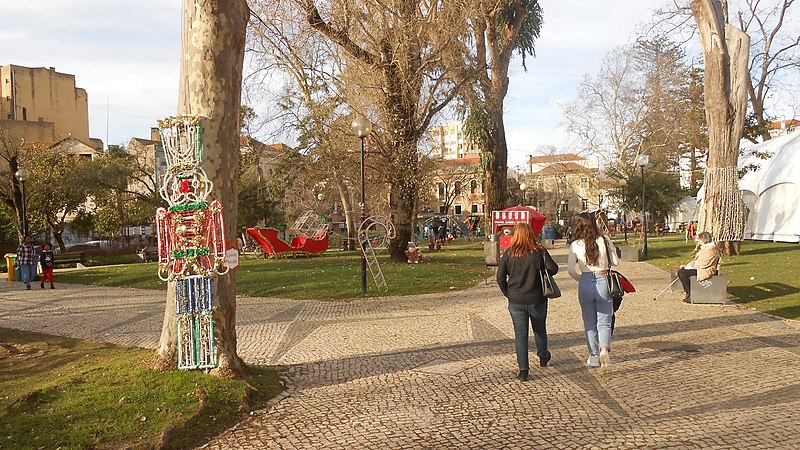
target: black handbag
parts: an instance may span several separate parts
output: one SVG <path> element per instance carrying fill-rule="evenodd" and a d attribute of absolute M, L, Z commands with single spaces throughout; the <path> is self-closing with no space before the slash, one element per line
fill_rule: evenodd
<path fill-rule="evenodd" d="M 613 301 L 614 311 L 618 310 L 621 304 L 625 291 L 620 280 L 618 272 L 611 269 L 610 247 L 607 240 L 604 239 L 606 244 L 608 268 L 606 278 L 610 295 L 611 295 Z"/>
<path fill-rule="evenodd" d="M 547 272 L 545 262 L 544 254 L 546 250 L 542 249 L 540 253 L 541 253 L 541 259 L 542 265 L 540 271 L 541 286 L 544 297 L 549 298 L 556 298 L 561 297 L 561 293 L 560 289 L 551 275 Z"/>

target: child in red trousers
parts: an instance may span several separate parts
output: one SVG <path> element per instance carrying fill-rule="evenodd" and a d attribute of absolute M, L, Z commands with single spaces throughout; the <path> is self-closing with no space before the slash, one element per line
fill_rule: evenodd
<path fill-rule="evenodd" d="M 45 242 L 42 246 L 42 251 L 38 258 L 42 269 L 41 288 L 45 289 L 45 280 L 49 277 L 51 289 L 55 289 L 54 284 L 53 268 L 55 263 L 54 254 L 51 249 L 51 243 Z"/>

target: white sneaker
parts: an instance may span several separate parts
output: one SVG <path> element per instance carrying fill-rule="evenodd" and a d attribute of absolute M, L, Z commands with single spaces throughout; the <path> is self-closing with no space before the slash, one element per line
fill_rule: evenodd
<path fill-rule="evenodd" d="M 589 367 L 600 367 L 601 363 L 599 357 L 596 355 L 590 355 L 586 363 Z"/>
<path fill-rule="evenodd" d="M 698 284 L 705 288 L 706 288 L 713 284 L 712 283 L 710 280 L 702 280 L 704 281 L 699 281 Z"/>
<path fill-rule="evenodd" d="M 601 367 L 606 368 L 610 367 L 611 364 L 610 357 L 609 353 L 607 349 L 602 349 L 599 356 L 599 362 Z"/>

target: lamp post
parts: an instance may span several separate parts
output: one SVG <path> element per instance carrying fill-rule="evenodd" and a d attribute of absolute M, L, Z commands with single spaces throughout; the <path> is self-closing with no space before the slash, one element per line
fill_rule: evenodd
<path fill-rule="evenodd" d="M 358 117 L 351 122 L 351 130 L 361 141 L 361 191 L 360 214 L 360 224 L 363 224 L 366 218 L 365 180 L 365 139 L 371 132 L 371 123 L 364 117 Z M 361 282 L 361 293 L 365 294 L 367 289 L 366 272 L 366 255 L 362 247 Z"/>
<path fill-rule="evenodd" d="M 646 205 L 645 188 L 645 167 L 649 162 L 649 155 L 642 154 L 636 157 L 636 164 L 641 167 L 642 185 L 642 203 L 643 225 L 643 254 L 646 259 L 648 252 L 647 229 Z"/>
<path fill-rule="evenodd" d="M 526 193 L 525 191 L 527 187 L 526 183 L 524 182 L 520 184 L 520 188 L 522 192 L 522 206 L 525 206 L 525 197 Z"/>
<path fill-rule="evenodd" d="M 557 217 L 558 215 L 558 220 L 560 226 L 561 224 L 561 214 L 563 211 L 564 206 L 566 203 L 566 201 L 565 200 L 561 200 L 559 204 L 558 212 Z"/>
<path fill-rule="evenodd" d="M 628 182 L 624 179 L 619 180 L 619 184 L 621 187 L 622 204 L 623 210 L 623 225 L 624 239 L 626 243 L 628 243 L 627 232 L 627 206 L 625 202 L 625 188 Z"/>
<path fill-rule="evenodd" d="M 28 178 L 29 174 L 27 169 L 22 168 L 18 170 L 15 174 L 15 176 L 19 181 L 21 185 L 22 201 L 22 229 L 23 237 L 28 234 L 28 229 L 26 211 L 26 198 L 25 183 Z"/>

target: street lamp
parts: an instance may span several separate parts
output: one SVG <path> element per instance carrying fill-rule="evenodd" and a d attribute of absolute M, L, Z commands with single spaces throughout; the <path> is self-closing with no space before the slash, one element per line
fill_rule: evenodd
<path fill-rule="evenodd" d="M 526 192 L 525 191 L 527 187 L 526 183 L 524 182 L 520 184 L 520 188 L 522 192 L 522 206 L 525 206 L 525 196 Z"/>
<path fill-rule="evenodd" d="M 622 189 L 621 192 L 622 199 L 623 215 L 623 223 L 624 239 L 626 243 L 628 243 L 627 232 L 627 206 L 625 202 L 625 188 L 628 182 L 624 179 L 620 179 L 618 183 Z"/>
<path fill-rule="evenodd" d="M 26 212 L 26 198 L 25 183 L 28 178 L 29 174 L 27 169 L 22 168 L 18 170 L 15 174 L 15 176 L 19 181 L 21 185 L 22 201 L 22 229 L 23 237 L 28 234 L 28 230 Z"/>
<path fill-rule="evenodd" d="M 365 139 L 371 132 L 371 123 L 364 117 L 358 117 L 351 122 L 351 130 L 361 141 L 361 192 L 360 215 L 360 224 L 363 224 L 366 218 L 365 182 Z M 362 247 L 361 282 L 361 293 L 365 294 L 367 289 L 366 272 L 366 253 Z"/>
<path fill-rule="evenodd" d="M 649 162 L 649 155 L 643 154 L 636 157 L 636 164 L 641 167 L 642 183 L 642 203 L 643 225 L 643 254 L 646 259 L 648 252 L 647 229 L 646 205 L 645 188 L 645 167 Z"/>
<path fill-rule="evenodd" d="M 558 219 L 559 225 L 563 225 L 561 223 L 561 214 L 563 211 L 564 206 L 566 203 L 566 201 L 565 200 L 561 200 L 559 204 L 558 213 L 557 215 Z"/>

